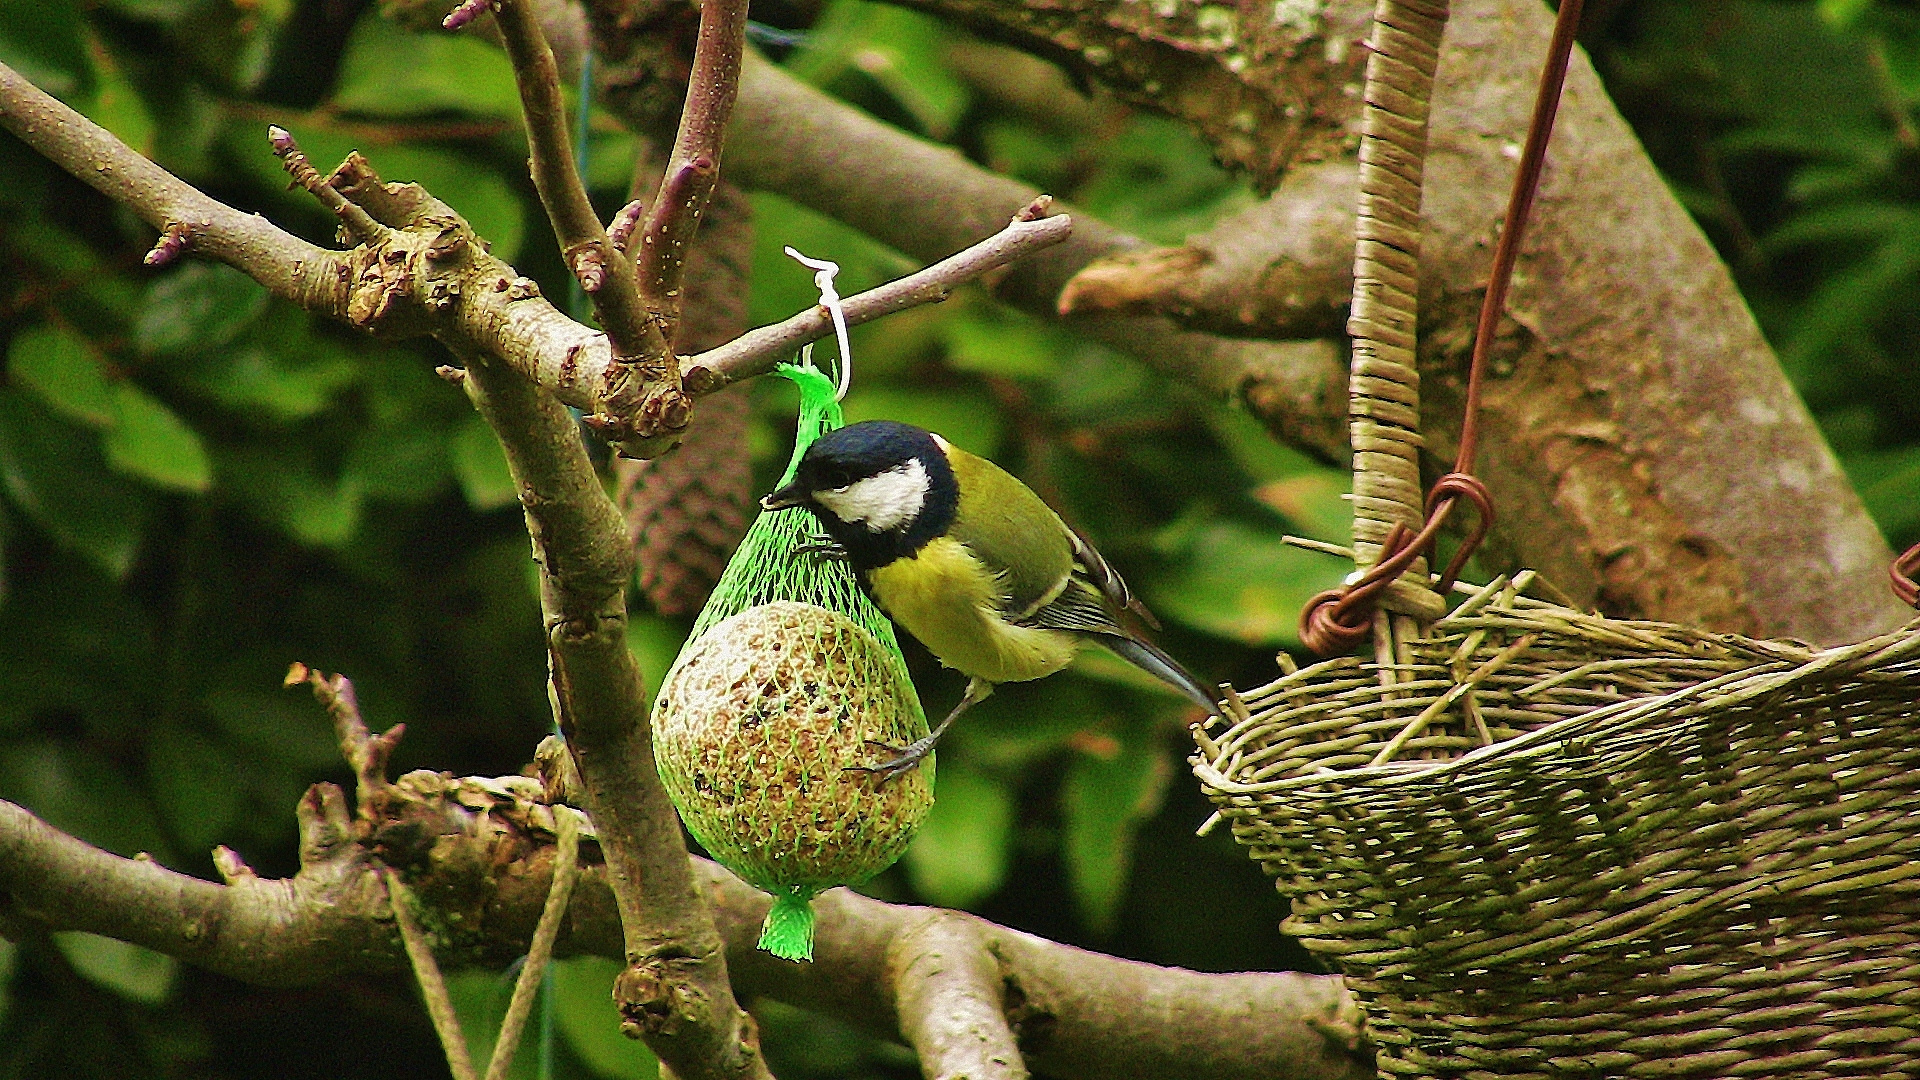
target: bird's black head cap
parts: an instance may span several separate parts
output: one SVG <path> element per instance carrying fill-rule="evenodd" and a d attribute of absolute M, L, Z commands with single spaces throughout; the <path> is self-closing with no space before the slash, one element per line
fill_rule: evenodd
<path fill-rule="evenodd" d="M 939 439 L 923 429 L 897 421 L 873 420 L 854 424 L 822 434 L 805 452 L 794 481 L 762 500 L 764 508 L 802 506 L 814 513 L 833 540 L 847 550 L 856 569 L 873 569 L 910 555 L 948 530 L 958 506 L 959 492 L 954 473 Z"/>

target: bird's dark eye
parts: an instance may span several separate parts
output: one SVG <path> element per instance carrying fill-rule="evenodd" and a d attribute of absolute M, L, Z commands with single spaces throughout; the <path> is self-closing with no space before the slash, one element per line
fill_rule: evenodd
<path fill-rule="evenodd" d="M 845 488 L 853 483 L 853 479 L 848 470 L 841 468 L 833 468 L 825 471 L 821 478 L 821 486 L 826 488 L 833 489 Z"/>

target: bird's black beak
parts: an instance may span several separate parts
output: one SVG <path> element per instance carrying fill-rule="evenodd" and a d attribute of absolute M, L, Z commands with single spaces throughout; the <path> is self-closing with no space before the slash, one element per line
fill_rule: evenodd
<path fill-rule="evenodd" d="M 776 490 L 760 500 L 761 508 L 769 511 L 804 505 L 808 500 L 808 494 L 796 482 Z"/>

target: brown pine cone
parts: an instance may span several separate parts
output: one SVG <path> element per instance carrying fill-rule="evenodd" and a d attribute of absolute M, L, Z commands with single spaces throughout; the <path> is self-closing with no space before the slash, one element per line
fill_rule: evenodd
<path fill-rule="evenodd" d="M 737 387 L 708 396 L 697 403 L 692 423 L 679 448 L 653 461 L 615 459 L 618 498 L 637 555 L 639 589 L 660 614 L 679 615 L 699 610 L 750 523 L 751 469 L 746 449 L 750 405 L 745 387 Z M 683 315 L 675 336 L 675 351 L 685 355 L 721 344 L 747 330 L 747 281 L 752 241 L 750 207 L 744 194 L 723 182 L 708 207 L 685 269 Z"/>
<path fill-rule="evenodd" d="M 698 611 L 748 526 L 751 470 L 744 450 L 749 416 L 747 391 L 736 387 L 711 395 L 698 404 L 694 422 L 677 450 L 652 461 L 617 460 L 618 498 L 637 555 L 639 588 L 661 614 L 677 615 Z"/>

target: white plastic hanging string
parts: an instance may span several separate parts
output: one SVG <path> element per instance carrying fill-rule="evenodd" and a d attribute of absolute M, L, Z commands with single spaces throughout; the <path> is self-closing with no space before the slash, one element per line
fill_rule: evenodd
<path fill-rule="evenodd" d="M 838 349 L 836 402 L 843 401 L 850 387 L 851 375 L 851 356 L 847 325 L 841 299 L 835 288 L 834 278 L 841 268 L 834 261 L 810 258 L 791 246 L 784 246 L 785 254 L 814 271 L 814 282 L 820 294 L 819 305 L 826 307 L 833 322 Z"/>

